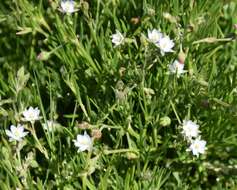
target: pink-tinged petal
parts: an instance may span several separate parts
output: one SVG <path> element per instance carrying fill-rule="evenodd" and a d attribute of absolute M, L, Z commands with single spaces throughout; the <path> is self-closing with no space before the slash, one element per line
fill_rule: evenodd
<path fill-rule="evenodd" d="M 26 110 L 22 112 L 22 115 L 26 118 L 28 114 L 27 110 Z"/>
<path fill-rule="evenodd" d="M 24 129 L 25 128 L 21 125 L 19 125 L 17 126 L 18 132 L 23 133 Z"/>
<path fill-rule="evenodd" d="M 11 124 L 10 129 L 11 131 L 15 131 L 16 130 L 16 126 L 12 125 Z"/>

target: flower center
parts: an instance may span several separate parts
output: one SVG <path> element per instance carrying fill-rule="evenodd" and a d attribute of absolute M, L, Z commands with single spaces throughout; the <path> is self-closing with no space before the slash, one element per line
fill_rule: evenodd
<path fill-rule="evenodd" d="M 168 44 L 165 40 L 165 42 L 161 43 L 161 48 L 164 49 L 168 46 Z"/>
<path fill-rule="evenodd" d="M 70 8 L 70 6 L 68 2 L 65 6 L 65 9 L 68 11 Z"/>
<path fill-rule="evenodd" d="M 29 118 L 32 118 L 30 119 L 34 118 L 34 113 L 30 112 L 29 114 Z"/>
<path fill-rule="evenodd" d="M 87 145 L 88 143 L 87 139 L 82 139 L 81 142 L 82 145 Z"/>
<path fill-rule="evenodd" d="M 18 131 L 14 131 L 14 134 L 17 138 L 20 137 L 20 132 Z"/>
<path fill-rule="evenodd" d="M 199 147 L 199 144 L 196 144 L 194 145 L 195 149 L 199 149 L 200 145 Z"/>

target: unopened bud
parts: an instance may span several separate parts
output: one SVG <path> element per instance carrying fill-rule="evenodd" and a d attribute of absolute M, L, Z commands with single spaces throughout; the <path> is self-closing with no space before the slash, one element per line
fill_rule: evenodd
<path fill-rule="evenodd" d="M 130 160 L 137 159 L 138 157 L 138 155 L 132 152 L 128 152 L 127 154 L 127 158 Z"/>
<path fill-rule="evenodd" d="M 184 64 L 186 58 L 186 54 L 181 50 L 178 55 L 178 61 L 183 64 Z"/>
<path fill-rule="evenodd" d="M 127 93 L 123 91 L 118 91 L 120 90 L 115 89 L 115 96 L 118 101 L 124 101 L 126 99 L 127 95 Z"/>
<path fill-rule="evenodd" d="M 144 88 L 144 91 L 146 95 L 154 95 L 155 93 L 153 89 L 149 88 Z"/>
<path fill-rule="evenodd" d="M 177 18 L 173 16 L 169 13 L 168 12 L 164 12 L 163 15 L 163 17 L 169 21 L 169 22 L 173 23 L 177 23 Z"/>
<path fill-rule="evenodd" d="M 86 129 L 90 128 L 90 124 L 87 122 L 83 121 L 82 123 L 78 124 L 78 127 L 81 129 Z"/>
<path fill-rule="evenodd" d="M 155 9 L 152 8 L 148 8 L 147 13 L 148 11 L 148 15 L 153 16 L 156 14 Z"/>
<path fill-rule="evenodd" d="M 121 76 L 123 76 L 126 71 L 126 68 L 125 67 L 121 67 L 119 70 L 120 77 Z"/>
<path fill-rule="evenodd" d="M 134 18 L 130 18 L 132 19 L 130 20 L 132 24 L 136 25 L 137 24 L 140 22 L 140 18 L 138 17 L 132 17 Z"/>
<path fill-rule="evenodd" d="M 159 122 L 161 126 L 169 126 L 171 123 L 171 119 L 167 116 L 165 116 L 161 118 Z"/>
<path fill-rule="evenodd" d="M 41 61 L 45 61 L 49 59 L 51 53 L 49 52 L 43 51 L 37 56 L 37 60 Z"/>
<path fill-rule="evenodd" d="M 140 41 L 142 45 L 146 47 L 146 45 L 147 47 L 149 43 L 148 42 L 147 38 L 143 33 L 140 37 Z"/>
<path fill-rule="evenodd" d="M 102 134 L 100 130 L 98 129 L 93 129 L 91 134 L 94 139 L 100 139 L 102 136 Z"/>

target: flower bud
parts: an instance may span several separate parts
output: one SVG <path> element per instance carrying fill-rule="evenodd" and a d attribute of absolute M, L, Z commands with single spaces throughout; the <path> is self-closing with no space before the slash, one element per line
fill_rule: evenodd
<path fill-rule="evenodd" d="M 130 21 L 131 21 L 132 24 L 137 25 L 140 21 L 140 17 L 132 17 Z"/>
<path fill-rule="evenodd" d="M 130 160 L 133 160 L 138 158 L 138 155 L 137 154 L 132 152 L 128 152 L 127 154 L 127 158 Z"/>
<path fill-rule="evenodd" d="M 169 21 L 169 22 L 173 23 L 177 23 L 177 19 L 178 20 L 175 16 L 173 16 L 169 13 L 168 12 L 164 12 L 163 15 L 163 17 Z"/>
<path fill-rule="evenodd" d="M 154 16 L 156 13 L 155 9 L 149 7 L 147 10 L 149 16 Z"/>
<path fill-rule="evenodd" d="M 90 124 L 88 122 L 84 121 L 82 123 L 78 124 L 78 127 L 81 129 L 86 129 L 90 128 Z"/>
<path fill-rule="evenodd" d="M 119 70 L 120 77 L 122 77 L 126 71 L 126 68 L 125 67 L 121 67 Z"/>
<path fill-rule="evenodd" d="M 42 51 L 39 55 L 38 53 L 37 60 L 41 61 L 45 61 L 49 59 L 51 53 L 50 52 Z"/>
<path fill-rule="evenodd" d="M 184 64 L 186 58 L 186 54 L 181 50 L 178 55 L 178 61 L 183 64 Z"/>
<path fill-rule="evenodd" d="M 171 123 L 171 119 L 167 116 L 165 116 L 161 118 L 159 122 L 160 125 L 163 126 L 169 126 Z"/>
<path fill-rule="evenodd" d="M 100 139 L 102 136 L 102 134 L 100 130 L 98 129 L 93 129 L 91 134 L 94 139 Z"/>

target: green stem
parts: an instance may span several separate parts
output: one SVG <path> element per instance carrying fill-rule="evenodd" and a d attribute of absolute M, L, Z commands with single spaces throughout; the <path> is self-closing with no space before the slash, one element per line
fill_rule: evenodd
<path fill-rule="evenodd" d="M 20 151 L 19 144 L 18 142 L 16 151 L 18 160 L 22 168 L 21 158 L 20 153 Z"/>
<path fill-rule="evenodd" d="M 34 51 L 35 53 L 34 48 L 36 41 L 35 37 L 36 33 L 36 32 L 34 29 L 32 32 L 32 40 L 30 49 L 30 53 L 29 57 L 30 65 L 34 64 L 33 63 Z"/>
<path fill-rule="evenodd" d="M 82 189 L 85 190 L 86 190 L 87 184 L 86 186 L 87 176 L 85 174 L 82 178 Z"/>
<path fill-rule="evenodd" d="M 37 147 L 40 151 L 40 152 L 44 154 L 47 159 L 49 159 L 49 158 L 48 154 L 46 150 L 41 144 L 36 134 L 36 132 L 34 126 L 34 122 L 31 122 L 32 128 L 32 134 L 36 142 L 37 146 Z"/>
<path fill-rule="evenodd" d="M 181 123 L 181 121 L 178 115 L 174 105 L 172 101 L 170 101 L 170 103 L 174 112 L 179 123 L 180 125 Z"/>
<path fill-rule="evenodd" d="M 118 153 L 131 152 L 138 153 L 138 150 L 134 149 L 119 149 L 115 150 L 105 150 L 104 152 L 106 155 L 111 154 Z"/>

